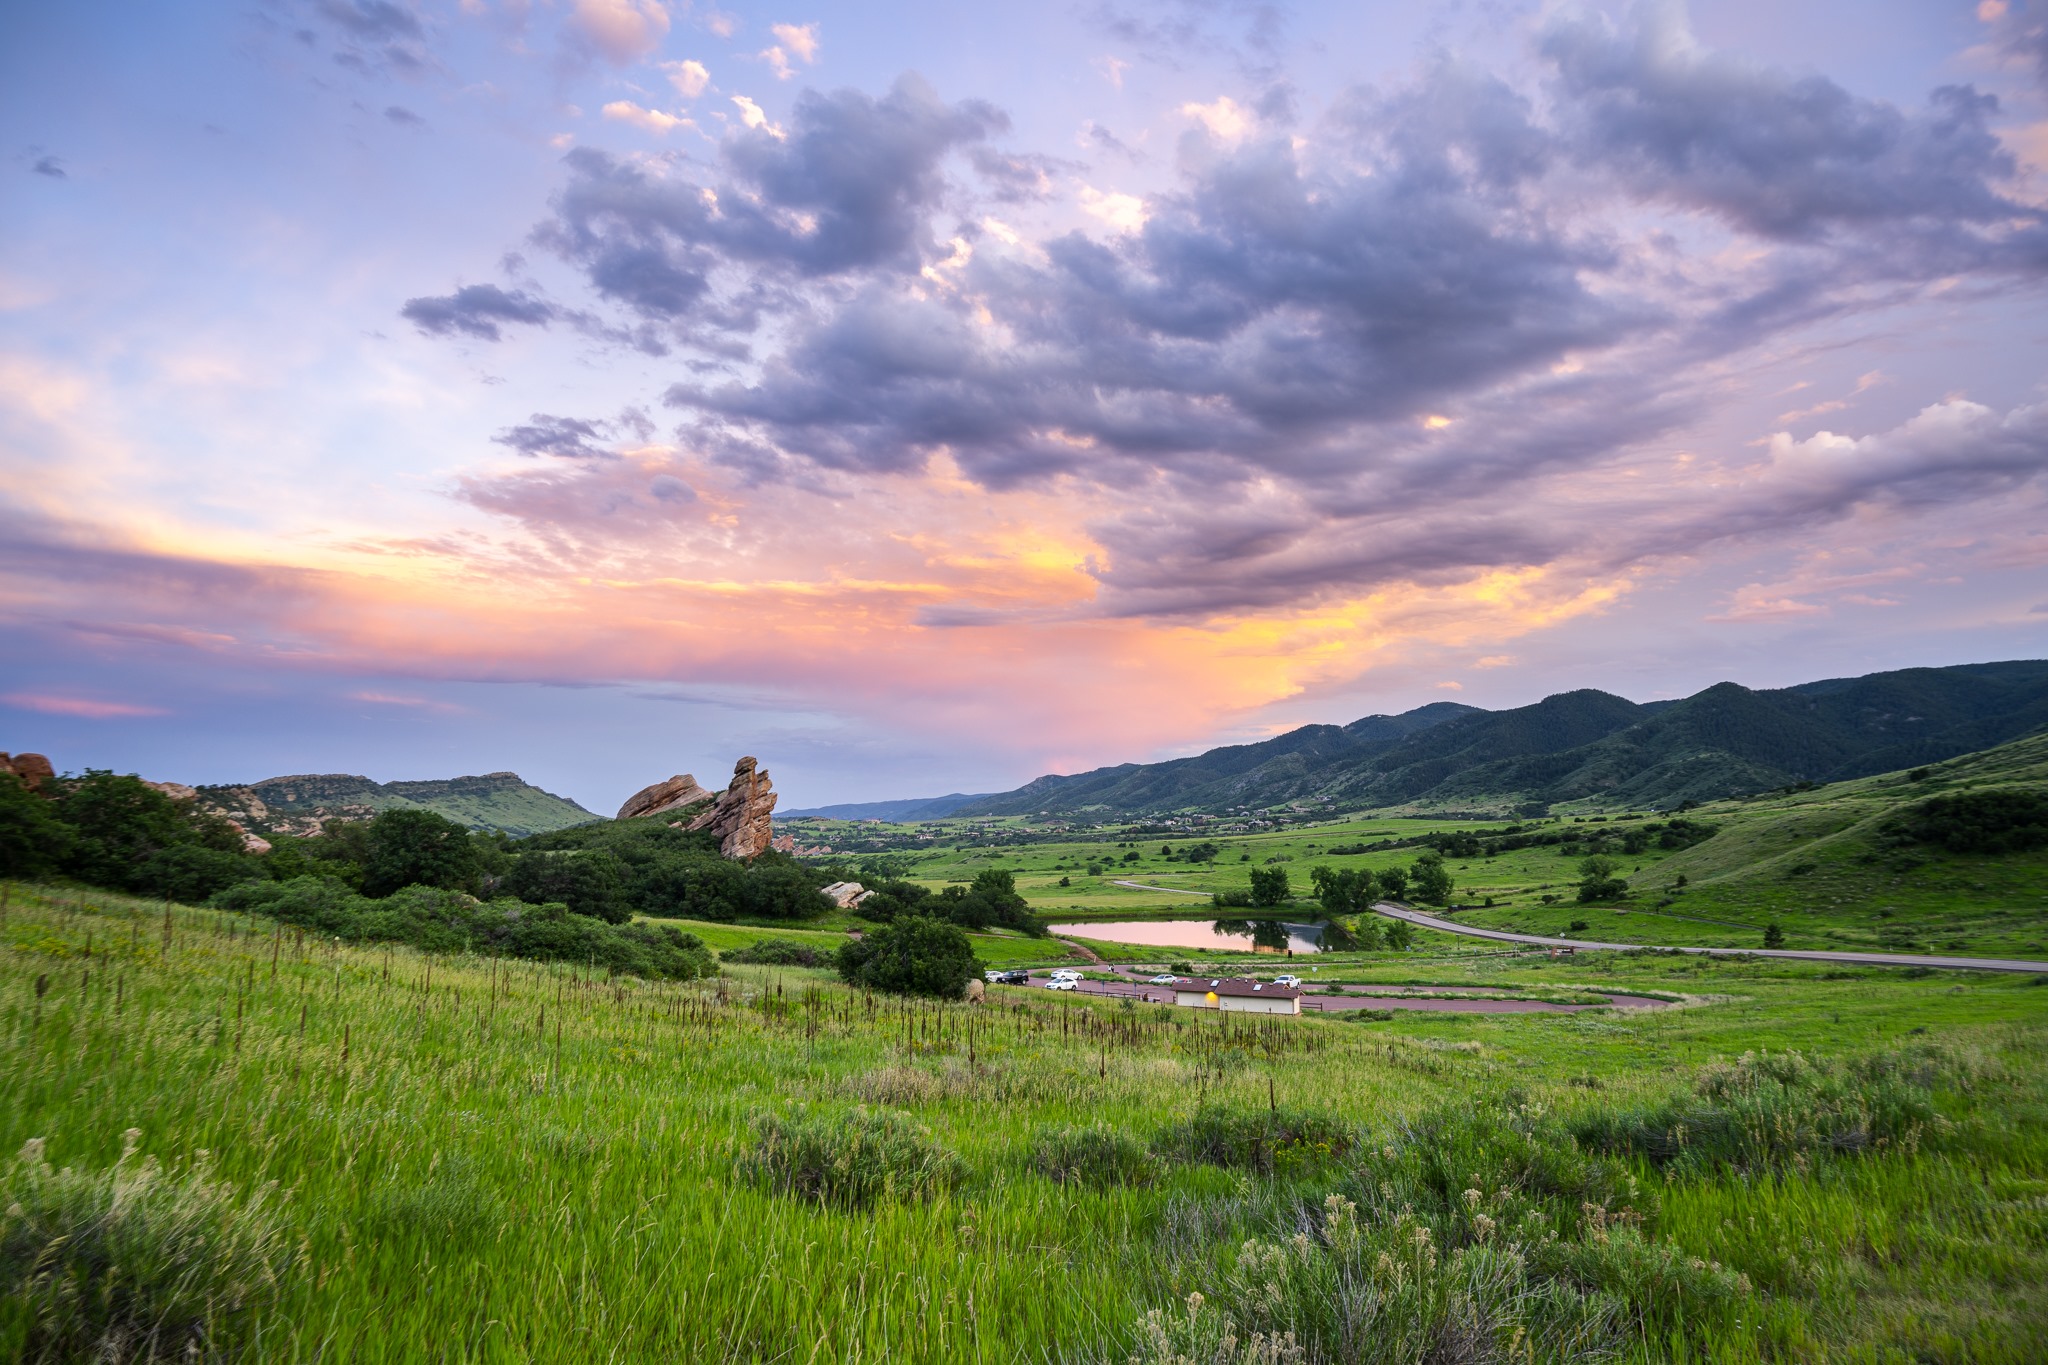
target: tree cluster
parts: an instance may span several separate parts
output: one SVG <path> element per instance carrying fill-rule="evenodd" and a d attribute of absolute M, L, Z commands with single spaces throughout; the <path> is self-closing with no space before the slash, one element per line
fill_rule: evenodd
<path fill-rule="evenodd" d="M 927 914 L 907 912 L 839 948 L 834 964 L 843 980 L 860 987 L 895 994 L 919 995 L 943 999 L 958 999 L 982 968 L 964 931 L 959 926 Z"/>
<path fill-rule="evenodd" d="M 905 881 L 885 881 L 873 888 L 875 894 L 862 901 L 855 913 L 863 918 L 886 924 L 900 917 L 913 915 L 940 919 L 965 929 L 1012 928 L 1033 936 L 1043 936 L 1044 926 L 1031 912 L 1027 901 L 1016 891 L 1013 873 L 1000 869 L 984 869 L 969 886 L 950 885 L 935 893 L 925 886 Z"/>

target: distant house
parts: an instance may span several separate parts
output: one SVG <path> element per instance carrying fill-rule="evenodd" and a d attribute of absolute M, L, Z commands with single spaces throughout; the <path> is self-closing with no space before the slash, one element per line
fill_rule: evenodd
<path fill-rule="evenodd" d="M 1274 1014 L 1299 1014 L 1302 992 L 1297 989 L 1266 983 L 1217 978 L 1178 982 L 1175 987 L 1175 1005 L 1229 1011 Z"/>

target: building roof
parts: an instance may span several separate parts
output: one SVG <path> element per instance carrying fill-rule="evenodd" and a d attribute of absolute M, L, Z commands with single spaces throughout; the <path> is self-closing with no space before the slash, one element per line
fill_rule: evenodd
<path fill-rule="evenodd" d="M 1228 978 L 1184 978 L 1176 983 L 1175 991 L 1199 994 L 1213 993 L 1219 996 L 1296 999 L 1305 993 L 1300 990 L 1269 983 L 1260 983 Z"/>

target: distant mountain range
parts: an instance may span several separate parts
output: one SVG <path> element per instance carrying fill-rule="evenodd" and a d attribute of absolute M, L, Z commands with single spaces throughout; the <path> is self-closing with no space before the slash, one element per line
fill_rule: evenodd
<path fill-rule="evenodd" d="M 811 817 L 836 820 L 877 820 L 893 823 L 912 823 L 942 818 L 967 805 L 995 798 L 997 794 L 956 794 L 941 797 L 831 805 L 799 810 L 777 811 L 775 819 L 787 819 Z"/>
<path fill-rule="evenodd" d="M 391 808 L 426 808 L 475 829 L 500 830 L 515 836 L 558 830 L 600 818 L 572 801 L 528 784 L 515 773 L 501 772 L 447 779 L 378 783 L 360 775 L 331 774 L 283 776 L 244 785 L 198 787 L 200 802 L 258 834 L 316 834 L 322 821 L 331 818 L 363 818 Z"/>
<path fill-rule="evenodd" d="M 2015 661 L 1903 670 L 1760 691 L 1724 682 L 1682 700 L 1639 704 L 1592 688 L 1560 694 L 1525 707 L 1495 712 L 1441 701 L 1395 716 L 1375 715 L 1344 726 L 1311 725 L 1260 743 L 1219 748 L 1188 758 L 1042 777 L 1014 791 L 965 801 L 949 812 L 960 816 L 1053 814 L 1121 817 L 1179 811 L 1259 810 L 1299 803 L 1349 809 L 1402 807 L 1510 813 L 1563 803 L 1642 808 L 1746 794 L 1808 781 L 1826 782 L 1930 763 L 2003 743 L 2048 724 L 2048 661 Z M 872 803 L 873 810 L 918 803 Z"/>

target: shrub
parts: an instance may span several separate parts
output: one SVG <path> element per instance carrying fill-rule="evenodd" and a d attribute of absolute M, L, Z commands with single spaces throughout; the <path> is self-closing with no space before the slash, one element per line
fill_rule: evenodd
<path fill-rule="evenodd" d="M 1893 843 L 1917 842 L 1936 845 L 1956 854 L 2008 854 L 2048 846 L 2048 789 L 2015 787 L 1972 790 L 1919 802 L 1886 825 L 1884 832 Z"/>
<path fill-rule="evenodd" d="M 785 939 L 765 938 L 741 948 L 728 951 L 720 955 L 723 961 L 745 964 L 812 967 L 824 965 L 828 956 L 813 946 Z"/>
<path fill-rule="evenodd" d="M 774 1190 L 824 1205 L 863 1209 L 880 1200 L 934 1195 L 956 1186 L 964 1177 L 964 1165 L 956 1154 L 934 1141 L 929 1130 L 904 1113 L 860 1107 L 843 1116 L 757 1114 L 753 1120 L 754 1146 L 742 1160 L 743 1173 Z"/>
<path fill-rule="evenodd" d="M 1145 1183 L 1153 1177 L 1157 1164 L 1143 1142 L 1125 1131 L 1099 1119 L 1085 1126 L 1042 1127 L 1032 1141 L 1030 1162 L 1033 1169 L 1055 1182 L 1084 1184 L 1098 1188 Z"/>
<path fill-rule="evenodd" d="M 855 985 L 896 994 L 912 994 L 957 1000 L 982 969 L 964 932 L 951 923 L 921 915 L 904 915 L 839 948 L 834 962 L 842 978 Z"/>
<path fill-rule="evenodd" d="M 1249 893 L 1251 902 L 1254 906 L 1270 908 L 1278 906 L 1288 901 L 1291 895 L 1291 887 L 1288 875 L 1284 868 L 1270 867 L 1258 867 L 1250 871 Z"/>
<path fill-rule="evenodd" d="M 179 1173 L 166 1172 L 153 1157 L 135 1161 L 139 1130 L 125 1132 L 122 1156 L 107 1171 L 53 1170 L 45 1159 L 43 1139 L 31 1140 L 17 1157 L 0 1200 L 0 1321 L 14 1320 L 7 1335 L 22 1345 L 24 1361 L 164 1361 L 221 1358 L 232 1353 L 249 1318 L 273 1299 L 296 1257 L 286 1229 L 271 1204 L 271 1185 L 238 1199 L 230 1186 L 212 1179 L 203 1158 Z"/>
<path fill-rule="evenodd" d="M 1880 1053 L 1844 1064 L 1791 1051 L 1780 1053 L 1746 1053 L 1736 1061 L 1703 1068 L 1692 1092 L 1643 1109 L 1600 1112 L 1581 1120 L 1572 1131 L 1590 1149 L 1641 1156 L 1658 1165 L 1679 1168 L 1729 1167 L 1756 1170 L 1784 1164 L 1805 1153 L 1851 1154 L 1875 1148 L 1915 1149 L 1944 1141 L 1951 1125 L 1937 1114 L 1932 1097 L 1933 1065 L 1898 1053 Z"/>
<path fill-rule="evenodd" d="M 1155 1152 L 1167 1159 L 1245 1169 L 1268 1174 L 1287 1166 L 1316 1163 L 1349 1150 L 1355 1138 L 1349 1125 L 1326 1113 L 1291 1109 L 1259 1110 L 1209 1105 L 1198 1109 L 1192 1116 L 1165 1127 L 1154 1141 Z"/>
<path fill-rule="evenodd" d="M 614 926 L 556 904 L 534 906 L 506 898 L 486 903 L 464 893 L 416 885 L 379 900 L 363 897 L 334 882 L 306 875 L 287 882 L 245 882 L 214 896 L 212 903 L 220 908 L 258 913 L 313 932 L 351 942 L 401 942 L 431 952 L 477 952 L 533 960 L 600 964 L 615 972 L 652 978 L 689 979 L 716 974 L 716 962 L 701 940 L 670 925 L 632 923 Z"/>

